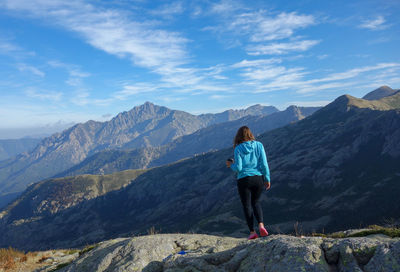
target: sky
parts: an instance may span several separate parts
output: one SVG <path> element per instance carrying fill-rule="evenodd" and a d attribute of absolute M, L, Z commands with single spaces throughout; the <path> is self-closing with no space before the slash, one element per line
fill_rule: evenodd
<path fill-rule="evenodd" d="M 255 104 L 272 105 L 282 110 L 292 104 L 302 106 L 324 106 L 344 93 L 359 97 L 383 85 L 400 89 L 400 55 L 399 51 L 400 33 L 400 0 L 323 1 L 319 0 L 276 1 L 215 1 L 203 0 L 181 1 L 127 0 L 105 1 L 61 0 L 0 0 L 0 138 L 16 138 L 64 128 L 73 123 L 91 120 L 106 121 L 120 112 L 126 111 L 147 101 L 170 108 L 197 114 L 244 108 Z"/>

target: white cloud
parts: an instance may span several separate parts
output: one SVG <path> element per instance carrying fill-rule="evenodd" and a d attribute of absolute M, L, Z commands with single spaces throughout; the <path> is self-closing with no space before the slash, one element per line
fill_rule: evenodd
<path fill-rule="evenodd" d="M 31 73 L 35 75 L 40 77 L 44 77 L 45 75 L 46 74 L 39 69 L 33 66 L 22 63 L 21 63 L 17 65 L 18 70 L 24 72 L 26 71 Z"/>
<path fill-rule="evenodd" d="M 0 53 L 4 53 L 3 54 L 12 52 L 21 50 L 22 49 L 18 46 L 8 41 L 4 40 L 0 40 Z"/>
<path fill-rule="evenodd" d="M 353 78 L 361 74 L 362 73 L 388 68 L 399 67 L 400 63 L 379 63 L 379 64 L 372 66 L 368 66 L 357 68 L 351 69 L 347 71 L 340 73 L 334 73 L 325 77 L 317 79 L 307 81 L 307 83 L 315 83 L 331 81 L 343 80 Z"/>
<path fill-rule="evenodd" d="M 291 37 L 296 29 L 304 28 L 309 26 L 315 24 L 315 18 L 310 15 L 299 15 L 294 12 L 288 13 L 283 12 L 274 17 L 259 16 L 255 22 L 254 27 L 257 27 L 254 31 L 251 36 L 251 40 L 256 42 L 273 40 L 282 39 L 286 38 Z M 249 16 L 254 16 L 254 14 L 249 14 Z"/>
<path fill-rule="evenodd" d="M 110 9 L 99 8 L 87 3 L 77 0 L 72 0 L 67 2 L 59 0 L 41 0 L 37 1 L 19 0 L 9 0 L 2 4 L 10 10 L 23 13 L 33 17 L 42 19 L 67 29 L 78 33 L 83 37 L 86 42 L 95 47 L 108 53 L 121 57 L 127 57 L 131 59 L 133 63 L 139 66 L 156 70 L 160 70 L 167 63 L 171 66 L 175 67 L 187 62 L 187 54 L 185 50 L 185 45 L 188 41 L 177 33 L 156 28 L 152 23 L 132 20 L 133 16 L 125 11 Z"/>
<path fill-rule="evenodd" d="M 117 92 L 113 94 L 113 98 L 119 100 L 125 100 L 134 95 L 137 95 L 143 93 L 153 92 L 158 89 L 157 88 L 156 86 L 149 84 L 141 83 L 140 83 L 133 85 L 134 84 L 129 85 L 125 85 L 122 90 Z"/>
<path fill-rule="evenodd" d="M 150 14 L 158 16 L 166 17 L 170 17 L 176 15 L 181 14 L 183 13 L 185 9 L 182 2 L 178 1 L 170 3 L 169 3 L 162 6 L 156 9 L 152 9 L 150 12 Z"/>
<path fill-rule="evenodd" d="M 318 55 L 317 58 L 321 60 L 328 58 L 330 56 L 328 54 L 324 54 L 322 55 Z"/>
<path fill-rule="evenodd" d="M 211 95 L 209 98 L 213 100 L 220 100 L 228 98 L 228 96 L 224 95 Z"/>
<path fill-rule="evenodd" d="M 248 79 L 253 80 L 268 80 L 273 79 L 279 77 L 286 77 L 290 76 L 293 77 L 293 75 L 302 75 L 302 73 L 299 73 L 304 69 L 302 68 L 295 68 L 287 69 L 286 67 L 282 66 L 267 66 L 262 68 L 256 69 L 248 69 L 245 73 L 244 71 L 241 75 Z"/>
<path fill-rule="evenodd" d="M 358 26 L 361 28 L 363 28 L 373 30 L 381 30 L 386 28 L 389 27 L 389 26 L 385 24 L 386 21 L 384 17 L 382 16 L 377 16 L 375 19 L 367 20 Z"/>
<path fill-rule="evenodd" d="M 65 69 L 70 77 L 64 82 L 69 85 L 74 87 L 78 87 L 83 85 L 82 79 L 91 76 L 91 74 L 86 72 L 81 71 L 79 67 L 76 65 L 69 64 L 58 61 L 53 60 L 47 62 L 48 65 L 54 68 L 58 68 Z"/>
<path fill-rule="evenodd" d="M 254 11 L 240 5 L 240 4 L 230 1 L 223 1 L 213 5 L 210 12 L 217 13 L 223 18 L 223 24 L 218 27 L 205 28 L 220 32 L 224 32 L 228 31 L 233 32 L 239 35 L 248 35 L 251 42 L 256 42 L 267 41 L 283 39 L 291 37 L 297 29 L 305 28 L 317 23 L 313 15 L 304 15 L 293 12 L 288 13 L 284 12 L 274 15 L 264 10 Z"/>
<path fill-rule="evenodd" d="M 281 90 L 292 90 L 304 95 L 327 90 L 338 90 L 356 86 L 361 83 L 360 77 L 364 76 L 369 73 L 375 71 L 380 71 L 381 78 L 379 77 L 380 82 L 384 82 L 384 80 L 389 80 L 397 75 L 397 71 L 400 67 L 400 63 L 381 63 L 371 66 L 367 66 L 350 69 L 344 72 L 336 73 L 332 73 L 322 77 L 311 79 L 306 79 L 305 76 L 311 74 L 302 67 L 287 68 L 284 66 L 269 65 L 256 67 L 248 67 L 244 66 L 241 70 L 240 75 L 246 79 L 242 84 L 251 87 L 253 93 L 263 93 Z M 367 78 L 370 80 L 374 80 L 374 76 Z"/>
<path fill-rule="evenodd" d="M 33 88 L 30 88 L 26 90 L 25 93 L 28 97 L 41 99 L 42 100 L 49 100 L 54 102 L 59 101 L 60 101 L 63 95 L 63 93 L 61 92 L 37 90 Z"/>
<path fill-rule="evenodd" d="M 268 65 L 271 64 L 280 63 L 283 61 L 280 59 L 275 58 L 272 58 L 268 59 L 264 59 L 250 60 L 246 60 L 246 59 L 232 65 L 232 68 L 239 68 L 252 67 L 256 67 Z"/>
<path fill-rule="evenodd" d="M 295 51 L 305 51 L 319 43 L 321 41 L 313 40 L 301 40 L 303 41 L 298 41 L 283 43 L 274 43 L 266 45 L 254 45 L 250 46 L 247 48 L 249 56 L 250 55 L 277 55 L 286 54 Z"/>
<path fill-rule="evenodd" d="M 90 95 L 91 94 L 87 91 L 83 90 L 77 90 L 74 95 L 70 98 L 70 101 L 74 104 L 80 106 L 87 106 L 85 105 L 91 104 L 92 101 L 89 99 Z"/>
<path fill-rule="evenodd" d="M 35 56 L 35 52 L 26 50 L 8 39 L 5 39 L 0 37 L 0 54 L 6 55 L 11 57 L 16 58 L 31 56 Z M 1 8 L 1 3 L 0 6 Z"/>
<path fill-rule="evenodd" d="M 212 4 L 211 8 L 211 12 L 216 13 L 231 13 L 241 8 L 241 4 L 236 1 L 221 0 L 220 2 Z"/>

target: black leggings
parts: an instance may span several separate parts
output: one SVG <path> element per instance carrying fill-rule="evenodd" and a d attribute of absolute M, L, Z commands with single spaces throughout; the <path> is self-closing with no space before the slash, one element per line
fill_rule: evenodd
<path fill-rule="evenodd" d="M 262 176 L 248 176 L 237 180 L 238 190 L 249 229 L 251 232 L 254 231 L 254 215 L 259 223 L 263 223 L 263 214 L 261 205 L 259 201 L 262 192 L 264 188 Z"/>

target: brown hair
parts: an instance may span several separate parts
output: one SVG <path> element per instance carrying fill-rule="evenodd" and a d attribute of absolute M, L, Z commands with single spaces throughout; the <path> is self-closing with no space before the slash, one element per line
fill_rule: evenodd
<path fill-rule="evenodd" d="M 250 129 L 246 126 L 243 126 L 239 128 L 236 135 L 234 139 L 234 147 L 235 147 L 240 144 L 247 141 L 255 140 L 255 138 Z"/>

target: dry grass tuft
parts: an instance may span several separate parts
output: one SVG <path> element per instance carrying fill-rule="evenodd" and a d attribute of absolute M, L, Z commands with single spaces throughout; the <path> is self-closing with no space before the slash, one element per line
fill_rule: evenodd
<path fill-rule="evenodd" d="M 0 249 L 0 268 L 5 270 L 5 271 L 13 269 L 16 267 L 16 263 L 17 261 L 24 262 L 26 261 L 26 255 L 22 252 L 18 250 L 14 249 L 10 247 L 11 248 L 5 249 Z"/>

